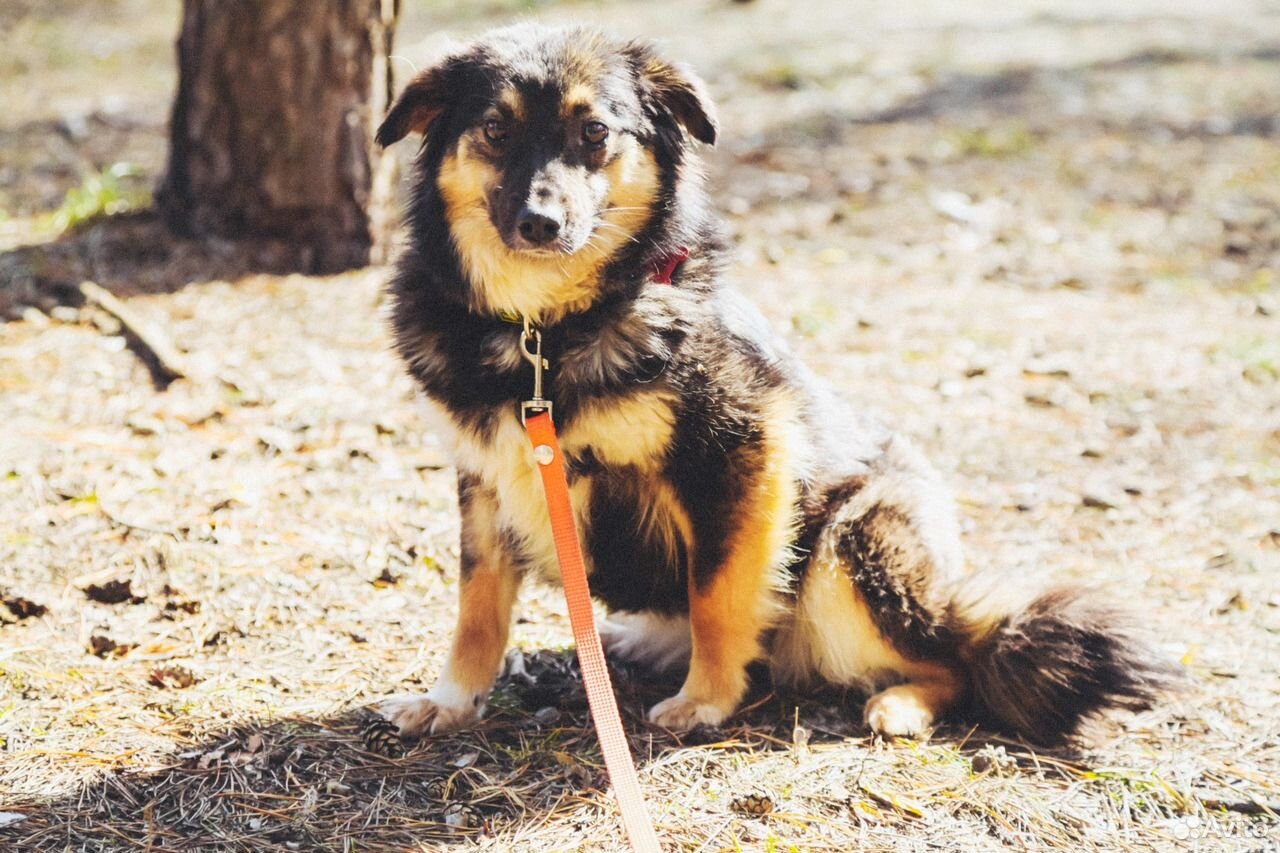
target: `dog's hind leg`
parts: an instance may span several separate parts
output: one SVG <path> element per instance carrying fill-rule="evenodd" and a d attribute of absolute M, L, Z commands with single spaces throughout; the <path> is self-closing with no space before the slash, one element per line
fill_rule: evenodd
<path fill-rule="evenodd" d="M 831 683 L 879 689 L 866 704 L 865 718 L 872 731 L 884 735 L 917 735 L 927 730 L 962 699 L 966 690 L 965 668 L 959 657 L 963 647 L 951 624 L 948 585 L 959 564 L 958 536 L 946 496 L 937 492 L 928 468 L 907 449 L 894 442 L 870 472 L 848 483 L 850 496 L 829 512 L 801 581 L 794 612 L 775 637 L 772 660 L 775 676 L 796 682 L 817 676 Z"/>
<path fill-rule="evenodd" d="M 474 723 L 480 718 L 502 662 L 507 643 L 511 614 L 522 578 L 497 538 L 494 497 L 463 475 L 459 480 L 459 499 L 462 516 L 462 535 L 459 614 L 449 658 L 434 686 L 426 694 L 409 694 L 387 698 L 375 707 L 380 714 L 397 725 L 401 733 L 408 736 L 453 730 Z"/>
<path fill-rule="evenodd" d="M 960 578 L 958 540 L 951 508 L 925 466 L 907 448 L 891 446 L 869 472 L 845 485 L 847 496 L 828 511 L 800 585 L 793 617 L 781 626 L 771 652 L 776 675 L 798 681 L 814 675 L 839 684 L 859 683 L 882 690 L 866 702 L 865 719 L 874 732 L 886 735 L 918 735 L 960 703 L 980 722 L 1039 743 L 1053 744 L 1075 735 L 1090 718 L 1110 708 L 1143 708 L 1176 682 L 1176 670 L 1149 649 L 1127 615 L 1116 610 L 1111 601 L 1070 585 L 1037 592 L 1015 579 L 991 574 Z"/>

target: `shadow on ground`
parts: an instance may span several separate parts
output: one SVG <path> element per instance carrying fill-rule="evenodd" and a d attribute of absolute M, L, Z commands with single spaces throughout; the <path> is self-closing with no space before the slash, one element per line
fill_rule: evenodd
<path fill-rule="evenodd" d="M 49 242 L 25 245 L 0 254 L 0 321 L 19 318 L 26 307 L 33 306 L 47 313 L 58 305 L 79 306 L 82 300 L 78 288 L 79 282 L 90 279 L 118 296 L 173 293 L 194 282 L 237 279 L 253 273 L 282 274 L 293 272 L 315 274 L 315 262 L 307 248 L 279 240 L 253 240 L 187 239 L 174 234 L 156 211 L 151 209 L 97 218 Z"/>
<path fill-rule="evenodd" d="M 439 849 L 579 815 L 583 806 L 608 814 L 613 807 L 573 651 L 529 653 L 498 682 L 485 723 L 475 730 L 408 743 L 370 736 L 374 716 L 363 708 L 320 719 L 295 718 L 231 727 L 180 748 L 158 770 L 111 772 L 84 788 L 57 799 L 8 803 L 4 808 L 24 818 L 0 829 L 0 846 L 25 851 L 114 849 L 121 843 L 151 850 L 249 850 L 267 853 L 302 850 L 416 850 L 429 843 Z M 712 745 L 705 768 L 736 754 L 796 749 L 798 725 L 803 744 L 839 741 L 860 733 L 861 696 L 831 692 L 795 697 L 757 688 L 731 727 L 696 730 L 681 738 L 643 723 L 638 713 L 679 685 L 671 681 L 638 680 L 628 670 L 614 667 L 614 678 L 634 754 L 648 765 L 681 748 Z M 951 729 L 967 753 L 983 745 Z M 872 744 L 853 741 L 844 748 L 868 750 Z"/>

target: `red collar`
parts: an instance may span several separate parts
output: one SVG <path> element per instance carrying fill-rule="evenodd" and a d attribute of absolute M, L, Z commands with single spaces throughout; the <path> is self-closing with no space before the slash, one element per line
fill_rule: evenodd
<path fill-rule="evenodd" d="M 690 252 L 688 248 L 682 246 L 677 248 L 667 255 L 661 256 L 652 263 L 651 270 L 654 282 L 668 285 L 672 284 L 672 277 L 680 265 L 689 258 Z"/>

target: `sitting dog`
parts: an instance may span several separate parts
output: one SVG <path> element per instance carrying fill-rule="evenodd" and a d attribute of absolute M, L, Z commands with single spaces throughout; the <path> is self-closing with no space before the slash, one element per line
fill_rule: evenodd
<path fill-rule="evenodd" d="M 558 573 L 547 507 L 518 404 L 531 396 L 533 372 L 521 346 L 522 319 L 542 332 L 546 374 L 594 594 L 613 613 L 601 632 L 610 654 L 657 668 L 688 668 L 682 688 L 649 711 L 650 721 L 673 730 L 719 724 L 734 713 L 748 688 L 747 665 L 764 658 L 778 682 L 801 684 L 817 679 L 874 690 L 864 712 L 868 727 L 882 735 L 919 735 L 950 711 L 1040 742 L 1060 741 L 1108 706 L 1145 706 L 1162 684 L 1165 669 L 1121 628 L 1109 606 L 1070 587 L 1026 596 L 981 594 L 983 575 L 964 575 L 955 513 L 931 467 L 909 443 L 842 399 L 798 362 L 752 306 L 724 283 L 725 240 L 704 194 L 696 147 L 715 143 L 718 124 L 705 85 L 643 43 L 614 41 L 594 31 L 522 25 L 494 32 L 415 77 L 391 108 L 376 137 L 386 147 L 412 133 L 423 135 L 407 217 L 408 242 L 390 286 L 395 344 L 437 415 L 457 467 L 461 528 L 460 610 L 453 647 L 438 681 L 426 694 L 387 698 L 378 709 L 407 736 L 454 729 L 479 720 L 504 656 L 512 608 L 526 574 L 554 580 Z"/>

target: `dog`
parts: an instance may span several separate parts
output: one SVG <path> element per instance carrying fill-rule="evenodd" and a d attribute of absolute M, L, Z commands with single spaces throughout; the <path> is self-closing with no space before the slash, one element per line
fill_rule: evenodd
<path fill-rule="evenodd" d="M 866 688 L 865 723 L 879 736 L 919 736 L 953 714 L 1041 743 L 1062 742 L 1106 709 L 1149 707 L 1170 671 L 1126 627 L 1121 615 L 1097 595 L 1070 586 L 1015 596 L 1004 579 L 965 571 L 955 511 L 935 471 L 908 441 L 838 395 L 804 367 L 751 304 L 725 283 L 726 240 L 708 203 L 697 151 L 720 133 L 705 83 L 646 43 L 617 41 L 595 31 L 521 25 L 493 32 L 417 75 L 394 103 L 376 135 L 382 147 L 421 134 L 406 221 L 408 239 L 389 286 L 394 343 L 447 438 L 457 470 L 461 527 L 459 612 L 454 641 L 439 679 L 426 694 L 389 697 L 376 707 L 405 737 L 457 729 L 478 721 L 504 658 L 511 614 L 523 577 L 558 578 L 547 507 L 518 404 L 531 396 L 533 372 L 521 344 L 522 320 L 539 329 L 545 346 L 547 396 L 552 400 L 594 596 L 611 612 L 600 633 L 610 655 L 655 669 L 682 669 L 684 686 L 647 713 L 653 723 L 674 731 L 722 724 L 745 698 L 750 664 L 765 660 L 776 682 L 800 686 L 817 681 Z"/>

